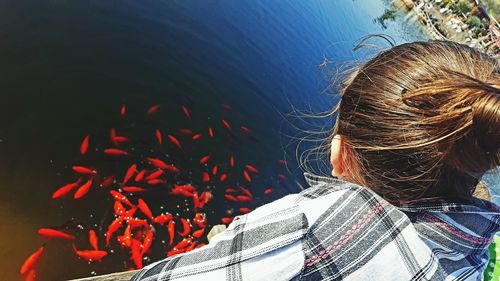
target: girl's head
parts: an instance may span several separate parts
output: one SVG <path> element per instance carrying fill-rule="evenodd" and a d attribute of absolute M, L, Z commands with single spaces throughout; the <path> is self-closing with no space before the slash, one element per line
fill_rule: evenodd
<path fill-rule="evenodd" d="M 428 41 L 403 44 L 382 52 L 366 63 L 354 69 L 342 83 L 340 92 L 341 100 L 335 110 L 338 114 L 331 138 L 331 161 L 334 175 L 367 187 L 390 201 L 408 200 L 426 197 L 442 196 L 460 198 L 470 197 L 481 176 L 488 170 L 500 164 L 500 63 L 493 58 L 474 49 L 457 43 L 442 41 Z"/>

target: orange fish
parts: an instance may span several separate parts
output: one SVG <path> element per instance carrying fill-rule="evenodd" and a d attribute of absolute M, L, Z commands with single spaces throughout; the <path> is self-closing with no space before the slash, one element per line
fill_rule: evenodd
<path fill-rule="evenodd" d="M 143 267 L 142 260 L 141 248 L 141 244 L 138 240 L 134 239 L 133 238 L 131 247 L 132 259 L 137 269 L 141 269 Z"/>
<path fill-rule="evenodd" d="M 145 175 L 147 171 L 144 169 L 142 170 L 136 175 L 134 180 L 137 182 L 139 182 L 143 180 Z"/>
<path fill-rule="evenodd" d="M 147 110 L 148 115 L 149 114 L 153 114 L 157 112 L 160 108 L 161 105 L 159 104 L 157 104 L 152 106 Z"/>
<path fill-rule="evenodd" d="M 127 142 L 130 142 L 130 139 L 126 137 L 122 136 L 115 136 L 113 139 L 112 143 L 116 145 L 117 146 Z"/>
<path fill-rule="evenodd" d="M 36 276 L 36 272 L 35 269 L 31 269 L 28 273 L 24 281 L 35 281 Z"/>
<path fill-rule="evenodd" d="M 146 179 L 147 180 L 157 179 L 159 177 L 163 174 L 163 170 L 160 169 L 156 171 L 147 176 Z"/>
<path fill-rule="evenodd" d="M 123 189 L 125 192 L 132 193 L 139 193 L 148 191 L 147 189 L 135 186 L 124 186 Z"/>
<path fill-rule="evenodd" d="M 184 218 L 181 218 L 181 222 L 183 226 L 183 230 L 182 232 L 178 232 L 183 238 L 191 232 L 191 226 L 189 222 L 189 221 Z"/>
<path fill-rule="evenodd" d="M 252 180 L 250 176 L 247 171 L 243 171 L 244 179 L 245 177 L 246 181 L 251 182 Z"/>
<path fill-rule="evenodd" d="M 168 224 L 168 228 L 169 238 L 169 245 L 172 245 L 173 243 L 175 232 L 175 222 L 174 220 L 170 220 Z"/>
<path fill-rule="evenodd" d="M 198 230 L 197 230 L 193 232 L 192 236 L 196 238 L 200 238 L 203 234 L 205 229 L 203 228 Z"/>
<path fill-rule="evenodd" d="M 241 207 L 243 208 L 239 208 L 239 211 L 244 214 L 251 212 L 252 210 L 249 208 Z"/>
<path fill-rule="evenodd" d="M 179 249 L 183 249 L 185 248 L 192 243 L 192 239 L 190 238 L 183 238 L 183 240 L 181 240 L 178 244 L 173 247 Z"/>
<path fill-rule="evenodd" d="M 99 261 L 107 255 L 107 253 L 106 251 L 94 250 L 77 250 L 76 246 L 73 243 L 73 249 L 76 255 L 81 258 L 85 260 L 90 262 L 93 261 Z"/>
<path fill-rule="evenodd" d="M 87 135 L 83 140 L 80 146 L 80 151 L 81 155 L 85 155 L 87 153 L 89 145 L 89 137 L 91 136 Z"/>
<path fill-rule="evenodd" d="M 201 138 L 202 135 L 200 134 L 196 134 L 192 136 L 193 141 L 194 140 L 198 140 L 197 139 Z"/>
<path fill-rule="evenodd" d="M 249 196 L 242 195 L 238 195 L 237 197 L 236 195 L 237 201 L 242 202 L 248 202 L 252 200 L 253 199 Z"/>
<path fill-rule="evenodd" d="M 108 155 L 115 156 L 123 156 L 128 155 L 128 152 L 120 149 L 111 148 L 107 148 L 106 150 L 105 148 L 103 152 Z"/>
<path fill-rule="evenodd" d="M 132 218 L 133 217 L 135 213 L 138 208 L 139 207 L 135 206 L 133 207 L 124 213 L 123 218 L 123 219 L 127 219 L 127 220 Z"/>
<path fill-rule="evenodd" d="M 218 165 L 217 164 L 213 166 L 212 171 L 212 175 L 214 175 L 214 177 L 217 173 L 218 169 Z"/>
<path fill-rule="evenodd" d="M 210 127 L 208 130 L 209 136 L 212 137 L 214 136 L 213 129 Z"/>
<path fill-rule="evenodd" d="M 200 206 L 200 202 L 198 194 L 198 192 L 194 192 L 192 197 L 193 201 L 194 210 L 195 209 L 201 208 Z"/>
<path fill-rule="evenodd" d="M 173 248 L 167 252 L 167 257 L 168 257 L 181 253 L 185 252 L 184 251 L 183 249 L 178 249 L 174 247 L 175 248 Z"/>
<path fill-rule="evenodd" d="M 204 172 L 202 176 L 202 181 L 204 182 L 208 182 L 210 181 L 210 177 L 208 173 L 206 172 Z"/>
<path fill-rule="evenodd" d="M 119 217 L 120 218 L 116 218 L 108 227 L 108 229 L 106 233 L 106 246 L 110 245 L 109 244 L 109 242 L 112 237 L 112 236 L 122 225 L 123 218 Z"/>
<path fill-rule="evenodd" d="M 114 204 L 114 211 L 116 215 L 121 216 L 126 212 L 124 211 L 126 211 L 124 207 L 121 203 L 120 201 L 115 201 Z"/>
<path fill-rule="evenodd" d="M 232 131 L 232 128 L 228 122 L 224 119 L 222 119 L 222 122 L 224 126 L 228 131 Z"/>
<path fill-rule="evenodd" d="M 193 221 L 199 228 L 205 228 L 206 226 L 207 219 L 206 218 L 206 214 L 204 213 L 196 213 L 194 218 Z"/>
<path fill-rule="evenodd" d="M 94 250 L 98 250 L 98 239 L 97 235 L 95 231 L 91 229 L 90 231 L 89 229 L 89 242 L 92 247 Z"/>
<path fill-rule="evenodd" d="M 173 165 L 166 164 L 166 163 L 159 159 L 153 158 L 147 158 L 147 159 L 150 163 L 158 168 L 167 170 L 171 172 L 176 173 L 180 172 L 180 170 Z"/>
<path fill-rule="evenodd" d="M 234 167 L 235 163 L 234 157 L 231 153 L 230 159 L 229 163 L 230 161 L 230 166 L 233 167 Z"/>
<path fill-rule="evenodd" d="M 238 202 L 238 199 L 234 196 L 230 194 L 225 194 L 224 196 L 227 200 L 235 202 Z"/>
<path fill-rule="evenodd" d="M 167 221 L 168 222 L 173 219 L 173 216 L 170 214 L 163 214 L 158 216 L 153 219 L 154 222 L 160 224 L 160 225 L 164 225 Z"/>
<path fill-rule="evenodd" d="M 182 146 L 178 139 L 174 136 L 170 134 L 168 134 L 168 137 L 170 141 L 180 149 L 182 150 Z"/>
<path fill-rule="evenodd" d="M 158 128 L 155 132 L 155 135 L 157 140 L 159 144 L 162 144 L 162 135 L 160 130 Z"/>
<path fill-rule="evenodd" d="M 147 221 L 143 219 L 129 219 L 128 221 L 127 219 L 127 224 L 131 226 L 131 228 L 144 227 L 149 227 L 149 225 Z"/>
<path fill-rule="evenodd" d="M 205 156 L 203 156 L 202 159 L 201 157 L 199 161 L 202 165 L 203 164 L 207 163 L 210 158 L 210 154 Z"/>
<path fill-rule="evenodd" d="M 184 106 L 182 106 L 182 110 L 186 119 L 191 120 L 191 118 L 188 108 Z"/>
<path fill-rule="evenodd" d="M 221 217 L 221 222 L 224 224 L 229 224 L 233 221 L 234 217 L 223 217 L 222 219 Z"/>
<path fill-rule="evenodd" d="M 123 179 L 122 184 L 123 185 L 135 174 L 137 167 L 137 166 L 135 163 L 128 168 L 124 177 L 124 181 Z"/>
<path fill-rule="evenodd" d="M 178 132 L 182 135 L 189 136 L 187 135 L 192 135 L 193 133 L 194 132 L 190 129 L 182 128 L 177 130 L 179 131 Z"/>
<path fill-rule="evenodd" d="M 226 191 L 226 193 L 236 193 L 237 191 L 237 190 L 232 188 L 228 188 L 224 191 Z"/>
<path fill-rule="evenodd" d="M 123 239 L 122 241 L 125 246 L 130 248 L 132 244 L 132 239 L 131 226 L 129 225 L 128 224 L 123 234 Z"/>
<path fill-rule="evenodd" d="M 115 176 L 111 175 L 113 176 L 109 176 L 102 181 L 101 183 L 101 187 L 107 187 L 114 183 Z"/>
<path fill-rule="evenodd" d="M 41 228 L 38 230 L 38 234 L 43 237 L 47 239 L 59 239 L 72 241 L 75 240 L 75 236 L 65 233 L 65 232 L 49 228 Z"/>
<path fill-rule="evenodd" d="M 151 211 L 147 204 L 146 203 L 143 199 L 139 199 L 138 202 L 138 207 L 145 216 L 152 220 L 153 220 L 153 216 Z"/>
<path fill-rule="evenodd" d="M 45 242 L 40 248 L 27 258 L 21 267 L 20 272 L 22 274 L 24 274 L 31 270 L 35 269 L 38 263 L 46 245 Z"/>
<path fill-rule="evenodd" d="M 52 195 L 52 199 L 55 199 L 60 198 L 66 195 L 72 190 L 80 184 L 81 180 L 81 178 L 75 182 L 67 184 L 61 187 L 55 191 Z"/>
<path fill-rule="evenodd" d="M 72 166 L 72 168 L 76 173 L 83 174 L 95 175 L 97 173 L 96 171 L 86 167 L 80 166 Z"/>
<path fill-rule="evenodd" d="M 161 179 L 151 179 L 146 181 L 148 182 L 147 183 L 151 185 L 154 185 L 165 184 L 165 181 Z"/>
<path fill-rule="evenodd" d="M 273 190 L 269 188 L 264 190 L 264 194 L 267 195 L 271 194 L 273 191 Z"/>
<path fill-rule="evenodd" d="M 245 168 L 249 171 L 255 173 L 259 173 L 259 171 L 253 166 L 249 164 L 248 164 L 244 166 L 246 167 Z"/>
<path fill-rule="evenodd" d="M 282 181 L 286 181 L 287 179 L 287 177 L 285 175 L 281 174 L 279 174 L 278 177 L 279 180 Z"/>
<path fill-rule="evenodd" d="M 144 255 L 150 248 L 152 244 L 154 238 L 154 234 L 152 230 L 150 228 L 146 234 L 146 238 L 145 236 L 144 241 L 142 247 L 141 255 Z"/>
<path fill-rule="evenodd" d="M 241 126 L 241 131 L 247 134 L 250 133 L 250 129 L 244 126 Z"/>
<path fill-rule="evenodd" d="M 227 174 L 223 173 L 220 177 L 220 181 L 223 182 L 227 179 Z"/>
<path fill-rule="evenodd" d="M 115 199 L 120 201 L 131 207 L 135 207 L 135 205 L 134 205 L 129 201 L 127 197 L 119 192 L 114 190 L 110 190 L 110 193 Z"/>
<path fill-rule="evenodd" d="M 247 189 L 243 187 L 240 187 L 240 188 L 244 194 L 248 196 L 249 197 L 253 197 L 252 193 Z"/>
<path fill-rule="evenodd" d="M 120 115 L 124 116 L 126 113 L 126 105 L 122 105 L 121 109 L 120 110 Z"/>
<path fill-rule="evenodd" d="M 201 199 L 203 203 L 208 203 L 212 197 L 212 192 L 210 191 L 204 191 L 200 196 L 200 201 Z"/>
<path fill-rule="evenodd" d="M 88 181 L 78 188 L 74 195 L 74 199 L 78 199 L 81 198 L 87 194 L 90 189 L 90 188 L 92 184 L 92 179 L 91 177 Z"/>

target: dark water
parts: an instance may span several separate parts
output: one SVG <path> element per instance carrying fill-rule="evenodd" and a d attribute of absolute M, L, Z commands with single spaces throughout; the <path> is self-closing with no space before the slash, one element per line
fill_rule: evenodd
<path fill-rule="evenodd" d="M 0 240 L 1 280 L 18 280 L 20 264 L 44 242 L 35 232 L 41 227 L 83 226 L 76 244 L 87 247 L 85 233 L 89 227 L 99 229 L 101 236 L 112 219 L 112 202 L 106 192 L 95 190 L 78 202 L 70 199 L 54 201 L 49 196 L 56 188 L 74 179 L 70 166 L 80 164 L 101 166 L 109 174 L 119 171 L 117 176 L 122 177 L 123 170 L 140 157 L 155 155 L 176 163 L 185 170 L 193 170 L 190 180 L 199 178 L 199 157 L 211 151 L 216 161 L 224 162 L 231 151 L 241 163 L 252 163 L 262 171 L 251 186 L 259 195 L 265 187 L 273 187 L 275 191 L 271 197 L 258 196 L 249 206 L 254 207 L 299 190 L 303 182 L 295 160 L 295 147 L 292 137 L 300 133 L 294 126 L 304 124 L 286 115 L 294 108 L 317 111 L 329 109 L 336 101 L 323 93 L 327 85 L 327 78 L 320 64 L 326 61 L 337 63 L 363 57 L 351 51 L 355 41 L 368 34 L 381 32 L 391 35 L 399 43 L 427 38 L 412 21 L 405 20 L 402 14 L 385 29 L 373 21 L 389 6 L 381 0 L 262 1 L 182 1 L 0 1 L 0 216 Z M 101 263 L 89 265 L 75 257 L 64 242 L 50 242 L 39 268 L 39 280 L 60 280 L 124 270 L 132 265 L 125 252 L 113 252 Z M 187 146 L 183 152 L 155 146 L 153 130 L 159 128 L 166 133 L 182 127 L 205 131 L 209 125 L 215 128 L 215 138 Z M 135 137 L 133 146 L 137 158 L 121 162 L 103 158 L 96 149 L 104 148 L 108 131 L 112 127 Z M 210 224 L 218 223 L 227 207 L 222 199 L 224 186 L 210 186 L 214 191 L 214 200 L 208 208 Z M 242 124 L 252 129 L 251 135 L 223 133 L 220 118 L 226 118 L 236 129 Z M 92 135 L 91 153 L 87 158 L 78 154 L 79 142 L 87 133 Z M 146 200 L 156 207 L 163 206 L 170 210 L 182 212 L 175 201 L 158 202 L 158 197 L 145 195 Z M 151 104 L 162 103 L 162 109 L 154 119 L 143 113 Z M 188 106 L 193 117 L 191 123 L 182 116 L 180 105 Z M 120 104 L 128 104 L 128 113 L 124 119 L 118 115 Z M 289 180 L 280 184 L 277 173 L 287 174 Z M 221 110 L 221 102 L 232 105 L 232 112 Z M 288 170 L 278 164 L 278 159 L 288 159 Z M 162 251 L 159 245 L 153 252 L 158 256 Z"/>

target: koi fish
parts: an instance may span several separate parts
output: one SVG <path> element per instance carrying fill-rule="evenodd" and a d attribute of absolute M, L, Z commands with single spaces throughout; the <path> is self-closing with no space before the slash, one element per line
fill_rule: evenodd
<path fill-rule="evenodd" d="M 148 115 L 149 114 L 153 114 L 157 112 L 160 108 L 161 105 L 159 104 L 157 104 L 152 106 L 147 110 Z"/>
<path fill-rule="evenodd" d="M 198 196 L 198 192 L 194 192 L 192 196 L 194 209 L 196 209 L 200 208 L 200 201 Z"/>
<path fill-rule="evenodd" d="M 120 149 L 111 148 L 107 148 L 106 150 L 105 148 L 103 152 L 108 155 L 115 156 L 123 156 L 128 155 L 128 152 Z"/>
<path fill-rule="evenodd" d="M 77 190 L 74 195 L 74 199 L 79 199 L 86 195 L 90 189 L 90 188 L 92 184 L 92 178 L 89 179 L 89 180 L 80 187 Z"/>
<path fill-rule="evenodd" d="M 174 136 L 170 134 L 168 134 L 168 137 L 171 142 L 180 149 L 182 150 L 182 146 L 178 139 Z"/>
<path fill-rule="evenodd" d="M 153 220 L 153 216 L 151 211 L 150 209 L 144 200 L 140 199 L 138 201 L 138 205 L 137 205 L 141 212 L 147 217 L 152 220 Z"/>
<path fill-rule="evenodd" d="M 165 184 L 165 181 L 161 179 L 152 179 L 147 181 L 148 184 L 153 185 Z"/>
<path fill-rule="evenodd" d="M 204 164 L 207 163 L 210 158 L 210 154 L 205 156 L 204 156 L 199 160 L 200 164 Z"/>
<path fill-rule="evenodd" d="M 180 170 L 173 165 L 166 164 L 166 163 L 159 159 L 153 158 L 147 158 L 147 159 L 152 165 L 157 167 L 158 168 L 167 170 L 171 172 L 176 173 L 180 172 Z"/>
<path fill-rule="evenodd" d="M 183 226 L 183 231 L 181 232 L 177 232 L 183 237 L 184 237 L 189 234 L 191 230 L 191 226 L 189 222 L 189 221 L 184 218 L 181 218 L 181 222 Z"/>
<path fill-rule="evenodd" d="M 157 140 L 160 145 L 162 144 L 162 135 L 160 130 L 158 128 L 155 132 L 155 135 Z"/>
<path fill-rule="evenodd" d="M 227 174 L 223 173 L 220 177 L 219 179 L 222 183 L 223 182 L 227 179 Z"/>
<path fill-rule="evenodd" d="M 181 253 L 185 252 L 184 251 L 183 249 L 178 249 L 174 247 L 175 248 L 173 248 L 167 252 L 167 257 L 168 257 Z"/>
<path fill-rule="evenodd" d="M 192 138 L 194 140 L 199 140 L 197 139 L 201 138 L 202 135 L 198 133 L 198 134 L 193 135 Z"/>
<path fill-rule="evenodd" d="M 88 135 L 86 136 L 85 136 L 80 146 L 80 151 L 81 155 L 85 155 L 87 153 L 89 145 L 89 138 L 90 136 Z"/>
<path fill-rule="evenodd" d="M 249 197 L 253 197 L 252 193 L 247 189 L 243 187 L 240 187 L 240 188 L 244 194 L 248 196 Z"/>
<path fill-rule="evenodd" d="M 237 201 L 242 202 L 248 202 L 252 200 L 252 198 L 248 196 L 243 195 L 239 195 L 237 196 L 236 197 Z"/>
<path fill-rule="evenodd" d="M 191 118 L 188 108 L 186 106 L 182 106 L 182 109 L 183 113 L 187 120 L 191 120 Z"/>
<path fill-rule="evenodd" d="M 202 213 L 196 213 L 194 219 L 193 217 L 193 222 L 200 228 L 205 228 L 206 226 L 207 219 L 206 218 L 206 214 Z"/>
<path fill-rule="evenodd" d="M 115 199 L 120 201 L 131 207 L 135 207 L 135 205 L 134 205 L 129 201 L 127 197 L 119 192 L 114 190 L 110 190 L 110 192 L 111 196 L 115 198 Z"/>
<path fill-rule="evenodd" d="M 230 161 L 228 162 L 230 162 L 230 166 L 233 167 L 234 167 L 235 163 L 234 157 L 231 153 L 230 157 Z"/>
<path fill-rule="evenodd" d="M 144 227 L 149 227 L 149 225 L 147 221 L 143 219 L 129 219 L 128 221 L 127 219 L 127 223 L 131 228 Z"/>
<path fill-rule="evenodd" d="M 102 181 L 100 185 L 101 187 L 105 187 L 104 188 L 109 186 L 114 182 L 115 176 L 111 175 L 113 176 L 109 176 Z"/>
<path fill-rule="evenodd" d="M 255 173 L 259 173 L 259 171 L 253 166 L 249 164 L 248 164 L 244 166 L 246 167 L 245 168 L 249 171 Z"/>
<path fill-rule="evenodd" d="M 240 130 L 246 134 L 249 134 L 250 133 L 250 129 L 247 127 L 243 126 L 239 127 L 242 129 Z"/>
<path fill-rule="evenodd" d="M 148 191 L 147 189 L 135 186 L 124 186 L 123 189 L 125 192 L 132 193 L 139 193 Z"/>
<path fill-rule="evenodd" d="M 217 173 L 218 169 L 218 165 L 217 164 L 213 166 L 212 171 L 212 175 L 214 175 L 214 177 Z"/>
<path fill-rule="evenodd" d="M 237 191 L 237 190 L 232 188 L 228 188 L 224 191 L 226 191 L 226 193 L 236 193 Z"/>
<path fill-rule="evenodd" d="M 86 167 L 82 166 L 72 166 L 72 168 L 76 173 L 83 174 L 94 175 L 98 173 L 96 171 Z"/>
<path fill-rule="evenodd" d="M 230 194 L 225 194 L 224 197 L 229 201 L 238 202 L 238 199 L 234 196 Z"/>
<path fill-rule="evenodd" d="M 130 142 L 130 139 L 126 137 L 122 136 L 115 136 L 112 141 L 113 144 L 117 146 L 118 146 L 124 143 L 129 142 Z"/>
<path fill-rule="evenodd" d="M 56 190 L 52 195 L 52 199 L 55 199 L 60 198 L 65 196 L 72 190 L 80 184 L 81 180 L 81 178 L 79 178 L 76 182 L 70 183 L 63 186 Z"/>
<path fill-rule="evenodd" d="M 129 225 L 128 224 L 123 234 L 123 238 L 122 241 L 125 246 L 129 248 L 131 247 L 132 243 L 132 239 L 131 226 Z"/>
<path fill-rule="evenodd" d="M 250 176 L 247 171 L 243 171 L 243 174 L 246 181 L 251 182 L 252 180 Z"/>
<path fill-rule="evenodd" d="M 127 219 L 131 219 L 134 215 L 138 208 L 139 207 L 135 206 L 133 207 L 124 213 L 123 218 L 124 219 L 129 220 Z"/>
<path fill-rule="evenodd" d="M 189 245 L 192 243 L 192 239 L 190 238 L 183 238 L 178 244 L 173 247 L 179 249 L 184 249 Z"/>
<path fill-rule="evenodd" d="M 203 203 L 208 203 L 212 197 L 212 192 L 210 191 L 206 191 L 202 192 L 200 196 L 200 201 L 201 199 Z"/>
<path fill-rule="evenodd" d="M 213 129 L 210 127 L 209 126 L 208 132 L 210 137 L 213 137 L 214 136 Z"/>
<path fill-rule="evenodd" d="M 98 239 L 97 235 L 95 231 L 91 229 L 90 231 L 89 229 L 89 243 L 94 250 L 98 250 Z"/>
<path fill-rule="evenodd" d="M 157 179 L 159 177 L 163 174 L 163 170 L 160 169 L 156 171 L 147 176 L 146 179 L 147 180 Z"/>
<path fill-rule="evenodd" d="M 252 210 L 249 208 L 241 207 L 243 208 L 239 208 L 239 211 L 244 214 L 251 212 Z"/>
<path fill-rule="evenodd" d="M 114 213 L 119 216 L 123 215 L 125 212 L 126 211 L 124 207 L 123 206 L 120 201 L 115 201 L 114 204 Z"/>
<path fill-rule="evenodd" d="M 287 177 L 285 175 L 281 174 L 279 174 L 278 177 L 279 180 L 282 181 L 286 181 L 287 179 Z"/>
<path fill-rule="evenodd" d="M 178 133 L 182 135 L 188 136 L 193 134 L 193 131 L 191 129 L 181 128 L 182 129 L 178 129 Z"/>
<path fill-rule="evenodd" d="M 38 234 L 43 237 L 47 239 L 59 239 L 72 241 L 75 240 L 75 236 L 65 233 L 65 232 L 49 228 L 41 228 L 38 230 Z"/>
<path fill-rule="evenodd" d="M 132 259 L 137 269 L 141 269 L 143 267 L 142 260 L 141 248 L 141 244 L 138 240 L 134 239 L 133 239 L 131 247 Z"/>
<path fill-rule="evenodd" d="M 228 110 L 232 110 L 233 109 L 231 105 L 227 104 L 223 104 L 221 105 L 223 109 Z"/>
<path fill-rule="evenodd" d="M 146 238 L 145 236 L 144 241 L 142 247 L 141 255 L 144 255 L 150 248 L 152 244 L 154 238 L 154 234 L 152 230 L 150 228 L 146 234 Z"/>
<path fill-rule="evenodd" d="M 169 245 L 171 245 L 173 244 L 175 229 L 175 222 L 174 220 L 170 220 L 168 224 L 168 229 L 169 237 L 170 241 L 169 239 Z"/>
<path fill-rule="evenodd" d="M 234 217 L 222 217 L 221 220 L 222 223 L 225 224 L 229 224 L 233 221 Z"/>
<path fill-rule="evenodd" d="M 20 272 L 20 274 L 24 274 L 31 270 L 34 270 L 37 265 L 39 262 L 40 258 L 43 253 L 43 252 L 46 245 L 45 242 L 41 247 L 27 258 L 21 267 Z"/>
<path fill-rule="evenodd" d="M 160 225 L 164 225 L 167 221 L 168 222 L 173 219 L 173 216 L 170 214 L 163 214 L 158 216 L 153 219 L 154 222 L 160 224 Z"/>
<path fill-rule="evenodd" d="M 222 119 L 222 122 L 224 126 L 228 131 L 232 131 L 232 128 L 228 122 L 224 119 Z"/>
<path fill-rule="evenodd" d="M 108 229 L 106 233 L 106 246 L 110 245 L 109 244 L 109 242 L 112 237 L 112 236 L 122 225 L 123 218 L 121 217 L 120 217 L 116 219 L 108 226 Z"/>
<path fill-rule="evenodd" d="M 123 179 L 122 184 L 123 185 L 135 174 L 137 167 L 137 166 L 135 163 L 128 168 L 124 177 L 124 181 Z"/>
<path fill-rule="evenodd" d="M 203 234 L 205 229 L 203 228 L 198 230 L 197 230 L 192 233 L 192 236 L 196 238 L 200 238 Z"/>
<path fill-rule="evenodd" d="M 120 109 L 120 115 L 124 116 L 126 113 L 126 105 L 122 105 L 122 107 Z"/>
<path fill-rule="evenodd" d="M 202 175 L 202 181 L 204 182 L 208 182 L 210 181 L 210 177 L 208 173 L 206 172 L 205 171 Z"/>
<path fill-rule="evenodd" d="M 25 281 L 35 281 L 36 276 L 36 272 L 35 269 L 31 269 L 31 271 L 30 269 L 25 279 Z"/>
<path fill-rule="evenodd" d="M 147 171 L 147 170 L 144 169 L 142 170 L 136 175 L 134 179 L 136 181 L 134 182 L 139 182 L 143 180 L 145 175 Z"/>
<path fill-rule="evenodd" d="M 81 258 L 89 262 L 94 261 L 99 261 L 107 255 L 107 253 L 106 251 L 98 250 L 77 250 L 76 246 L 73 243 L 73 249 L 76 255 Z"/>

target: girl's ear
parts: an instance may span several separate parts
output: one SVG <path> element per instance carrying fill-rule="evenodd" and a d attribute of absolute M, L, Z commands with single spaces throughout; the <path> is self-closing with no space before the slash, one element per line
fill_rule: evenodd
<path fill-rule="evenodd" d="M 337 134 L 333 138 L 331 142 L 330 161 L 330 162 L 332 166 L 332 176 L 339 178 L 344 173 L 342 160 L 343 156 L 342 153 L 343 151 L 342 146 L 344 145 L 342 136 Z"/>

